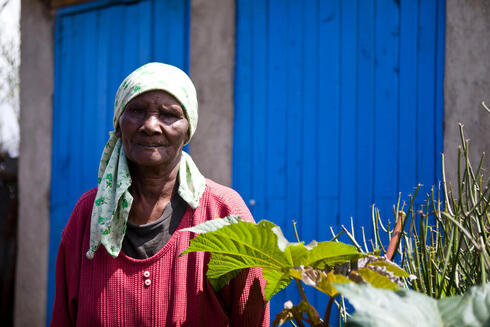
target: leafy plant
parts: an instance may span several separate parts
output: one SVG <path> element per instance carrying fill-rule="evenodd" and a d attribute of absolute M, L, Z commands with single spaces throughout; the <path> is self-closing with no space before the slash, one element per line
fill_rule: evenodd
<path fill-rule="evenodd" d="M 387 326 L 410 327 L 415 325 L 419 327 L 467 327 L 490 326 L 490 284 L 470 288 L 464 296 L 455 296 L 437 300 L 423 294 L 407 289 L 401 289 L 394 291 L 390 291 L 374 288 L 368 285 L 340 284 L 335 286 L 350 302 L 356 310 L 345 327 L 383 327 Z"/>
<path fill-rule="evenodd" d="M 210 252 L 212 256 L 208 265 L 207 277 L 215 290 L 219 290 L 243 269 L 253 267 L 261 267 L 263 276 L 266 281 L 265 300 L 269 301 L 273 295 L 288 285 L 291 281 L 296 280 L 302 300 L 297 306 L 287 305 L 284 311 L 280 313 L 275 321 L 279 325 L 289 320 L 295 320 L 301 327 L 304 321 L 313 326 L 327 326 L 329 315 L 333 300 L 338 293 L 332 283 L 369 283 L 377 288 L 398 289 L 399 276 L 408 276 L 403 270 L 385 259 L 360 253 L 354 246 L 332 241 L 318 242 L 314 241 L 307 245 L 302 242 L 289 242 L 284 236 L 280 228 L 271 222 L 263 220 L 256 224 L 242 221 L 238 216 L 229 216 L 224 218 L 212 220 L 184 230 L 200 234 L 191 240 L 190 245 L 181 255 L 192 252 L 201 251 Z M 323 319 L 315 308 L 310 305 L 300 281 L 332 296 Z"/>
<path fill-rule="evenodd" d="M 463 126 L 460 124 L 461 145 L 458 150 L 458 177 L 455 189 L 447 182 L 443 157 L 443 194 L 439 186 L 436 193 L 433 186 L 431 193 L 427 195 L 419 210 L 416 210 L 416 199 L 420 186 L 416 190 L 405 211 L 405 204 L 400 205 L 400 197 L 393 209 L 396 223 L 393 227 L 383 225 L 378 211 L 373 205 L 373 235 L 371 240 L 367 240 L 364 234 L 360 243 L 353 233 L 342 227 L 354 245 L 360 252 L 382 252 L 389 258 L 399 260 L 401 267 L 409 273 L 410 278 L 405 279 L 406 286 L 435 298 L 463 294 L 472 286 L 489 282 L 490 264 L 490 178 L 485 181 L 482 168 L 484 159 L 482 155 L 478 168 L 474 171 L 469 159 L 469 141 L 464 139 Z M 388 246 L 383 246 L 383 234 L 387 235 L 389 240 Z"/>
<path fill-rule="evenodd" d="M 330 312 L 335 299 L 341 293 L 355 306 L 356 312 L 347 323 L 347 327 L 411 326 L 415 323 L 419 326 L 490 326 L 490 201 L 490 179 L 484 180 L 482 167 L 484 159 L 482 155 L 478 168 L 474 171 L 469 159 L 469 143 L 464 137 L 463 128 L 460 124 L 461 146 L 458 150 L 458 179 L 455 187 L 447 183 L 443 158 L 443 183 L 435 191 L 434 186 L 418 210 L 416 200 L 420 186 L 416 190 L 405 211 L 405 202 L 400 207 L 400 196 L 394 209 L 395 225 L 383 224 L 378 210 L 373 206 L 373 237 L 367 241 L 363 230 L 361 243 L 354 236 L 354 224 L 351 219 L 351 232 L 342 225 L 342 231 L 334 236 L 331 241 L 321 242 L 314 241 L 306 246 L 303 242 L 290 242 L 285 239 L 279 227 L 268 221 L 261 221 L 257 225 L 244 222 L 236 215 L 214 220 L 185 230 L 199 234 L 182 254 L 198 251 L 207 251 L 212 254 L 208 267 L 207 277 L 215 290 L 219 290 L 244 268 L 261 267 L 266 282 L 265 295 L 267 301 L 295 279 L 302 301 L 294 306 L 289 300 L 273 322 L 277 326 L 289 321 L 303 327 L 305 322 L 313 326 L 328 326 Z M 330 296 L 323 319 L 308 301 L 301 282 Z M 337 240 L 344 232 L 354 245 L 342 244 Z M 346 313 L 342 298 L 339 307 L 345 321 Z M 388 238 L 388 246 L 383 245 L 384 233 Z M 402 264 L 398 266 L 390 260 L 397 260 Z M 490 111 L 483 103 L 485 110 Z"/>

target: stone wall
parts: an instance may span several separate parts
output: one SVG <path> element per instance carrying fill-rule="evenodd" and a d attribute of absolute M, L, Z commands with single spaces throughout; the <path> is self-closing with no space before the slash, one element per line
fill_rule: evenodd
<path fill-rule="evenodd" d="M 199 107 L 199 121 L 196 133 L 191 141 L 190 152 L 197 165 L 205 176 L 225 185 L 232 185 L 231 177 L 233 138 L 233 100 L 235 49 L 235 2 L 228 0 L 193 0 L 191 8 L 191 76 L 197 88 Z"/>
<path fill-rule="evenodd" d="M 49 200 L 51 176 L 51 141 L 54 51 L 53 34 L 54 15 L 43 2 L 36 0 L 21 0 L 21 27 L 20 114 L 19 189 L 18 252 L 17 257 L 15 297 L 15 326 L 46 326 L 46 305 L 49 245 Z"/>
<path fill-rule="evenodd" d="M 481 102 L 485 101 L 490 107 L 490 0 L 446 0 L 446 39 L 444 107 L 445 112 L 444 123 L 444 149 L 446 156 L 446 171 L 448 175 L 448 179 L 454 183 L 457 175 L 457 149 L 460 142 L 458 123 L 463 123 L 466 138 L 470 138 L 470 149 L 472 165 L 477 167 L 482 151 L 490 156 L 490 114 L 482 109 Z M 490 177 L 490 158 L 487 158 L 485 166 L 486 172 L 486 178 Z"/>

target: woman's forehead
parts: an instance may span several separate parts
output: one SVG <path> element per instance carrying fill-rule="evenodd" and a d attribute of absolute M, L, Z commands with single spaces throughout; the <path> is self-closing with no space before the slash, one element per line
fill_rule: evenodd
<path fill-rule="evenodd" d="M 170 105 L 179 105 L 179 107 L 182 107 L 182 103 L 174 96 L 170 93 L 166 91 L 162 90 L 150 90 L 139 95 L 130 100 L 126 106 L 130 105 L 132 103 L 152 103 Z"/>

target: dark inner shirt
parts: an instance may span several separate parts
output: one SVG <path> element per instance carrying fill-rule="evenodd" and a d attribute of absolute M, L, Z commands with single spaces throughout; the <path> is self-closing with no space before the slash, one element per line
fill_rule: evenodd
<path fill-rule="evenodd" d="M 122 251 L 130 257 L 137 259 L 143 259 L 148 258 L 156 254 L 168 241 L 177 228 L 184 214 L 188 204 L 176 193 L 164 209 L 161 217 L 157 220 L 148 224 L 142 225 L 138 225 L 127 221 L 127 227 L 122 246 Z"/>

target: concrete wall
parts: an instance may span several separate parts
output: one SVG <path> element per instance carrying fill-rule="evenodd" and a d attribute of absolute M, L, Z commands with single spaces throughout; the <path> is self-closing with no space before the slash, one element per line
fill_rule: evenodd
<path fill-rule="evenodd" d="M 490 0 L 447 0 L 445 78 L 444 150 L 447 157 L 446 162 L 448 177 L 454 183 L 457 175 L 457 148 L 460 143 L 458 122 L 462 122 L 464 126 L 465 136 L 470 139 L 470 149 L 473 166 L 477 166 L 482 152 L 490 156 L 490 113 L 485 112 L 480 105 L 483 100 L 490 106 Z M 486 170 L 485 177 L 490 178 L 490 158 L 487 158 L 485 166 Z"/>
<path fill-rule="evenodd" d="M 20 145 L 19 168 L 19 200 L 18 245 L 14 325 L 19 326 L 44 326 L 46 322 L 46 298 L 48 267 L 49 229 L 49 201 L 51 166 L 51 140 L 53 77 L 53 25 L 54 17 L 40 0 L 21 0 L 21 44 L 20 91 Z"/>
<path fill-rule="evenodd" d="M 191 141 L 190 152 L 198 167 L 205 176 L 225 185 L 231 185 L 232 148 L 233 136 L 233 99 L 235 48 L 235 2 L 228 0 L 193 0 L 191 8 L 191 76 L 197 88 L 199 107 L 199 121 L 196 133 Z"/>

